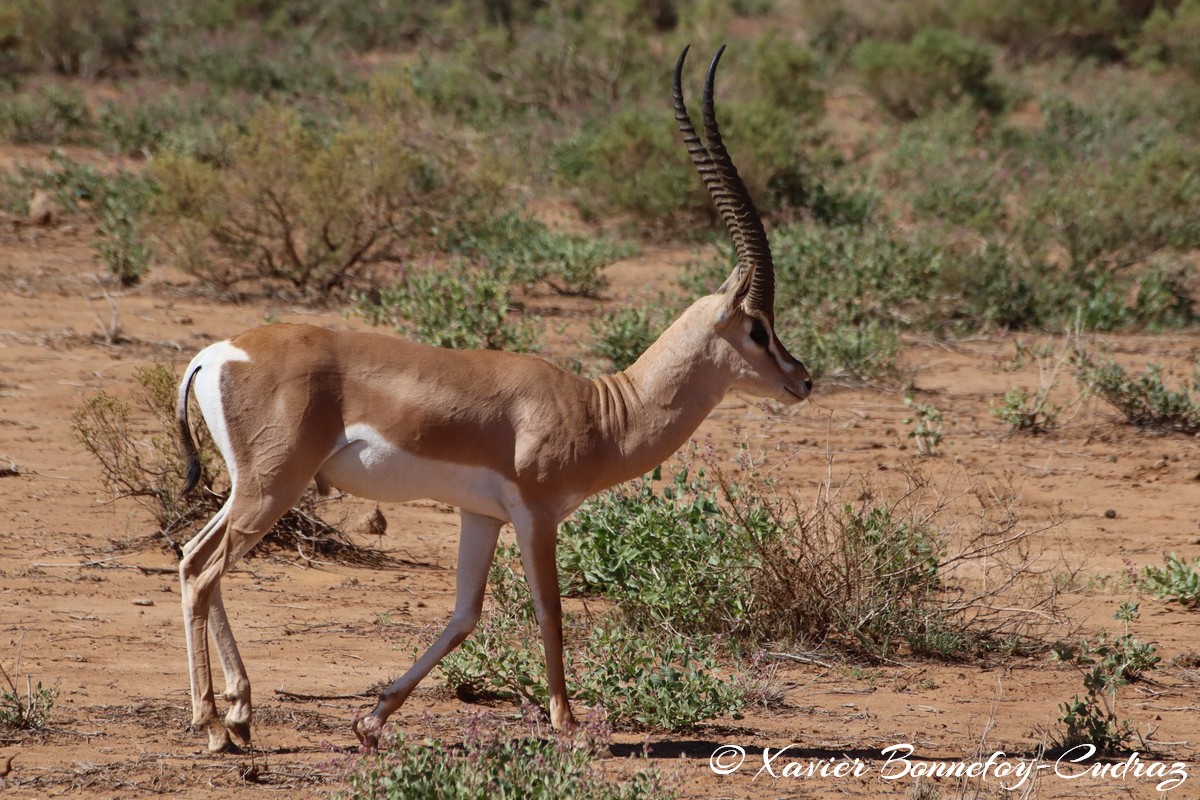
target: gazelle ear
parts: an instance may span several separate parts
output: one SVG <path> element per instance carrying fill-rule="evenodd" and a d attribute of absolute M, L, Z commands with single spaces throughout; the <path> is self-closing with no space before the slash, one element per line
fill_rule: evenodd
<path fill-rule="evenodd" d="M 716 322 L 717 327 L 724 328 L 744 307 L 744 302 L 748 295 L 753 282 L 754 267 L 744 268 L 739 264 L 721 286 L 717 293 L 723 296 L 721 306 Z"/>
<path fill-rule="evenodd" d="M 740 303 L 745 299 L 753 284 L 755 268 L 752 264 L 748 266 L 739 262 L 730 275 L 722 285 L 720 291 L 729 297 L 731 302 Z"/>

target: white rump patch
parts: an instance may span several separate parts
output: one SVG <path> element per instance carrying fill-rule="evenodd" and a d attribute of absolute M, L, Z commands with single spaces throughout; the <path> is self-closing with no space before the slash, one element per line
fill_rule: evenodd
<path fill-rule="evenodd" d="M 189 365 L 189 371 L 199 363 L 200 369 L 193 380 L 193 390 L 214 443 L 222 455 L 230 475 L 231 485 L 236 481 L 237 467 L 224 411 L 220 385 L 224 365 L 231 362 L 250 362 L 250 357 L 245 351 L 235 346 L 228 340 L 222 340 L 207 347 L 198 354 Z"/>

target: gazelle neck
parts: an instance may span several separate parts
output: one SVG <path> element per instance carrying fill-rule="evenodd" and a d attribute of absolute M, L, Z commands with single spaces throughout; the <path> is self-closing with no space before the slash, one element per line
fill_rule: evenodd
<path fill-rule="evenodd" d="M 611 453 L 613 469 L 603 476 L 604 487 L 644 474 L 667 459 L 686 442 L 712 410 L 720 403 L 733 381 L 732 374 L 721 357 L 721 347 L 728 347 L 712 330 L 709 315 L 702 306 L 706 298 L 692 306 L 626 370 L 592 381 L 598 395 L 597 421 L 600 434 Z"/>

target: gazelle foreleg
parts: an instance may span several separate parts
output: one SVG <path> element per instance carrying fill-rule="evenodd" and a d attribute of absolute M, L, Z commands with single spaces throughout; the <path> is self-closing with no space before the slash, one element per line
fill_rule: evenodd
<path fill-rule="evenodd" d="M 418 684 L 441 659 L 461 643 L 473 630 L 481 615 L 488 572 L 494 557 L 502 521 L 462 511 L 461 516 L 461 529 L 457 564 L 455 608 L 447 626 L 439 637 L 408 671 L 385 689 L 374 709 L 354 722 L 354 731 L 361 743 L 370 748 L 376 747 L 383 724 L 405 701 Z"/>
<path fill-rule="evenodd" d="M 516 533 L 527 583 L 531 591 L 544 648 L 552 727 L 557 730 L 569 729 L 576 724 L 571 710 L 565 683 L 563 645 L 562 608 L 556 561 L 557 529 L 558 521 L 554 517 L 532 514 L 527 519 L 516 521 Z"/>

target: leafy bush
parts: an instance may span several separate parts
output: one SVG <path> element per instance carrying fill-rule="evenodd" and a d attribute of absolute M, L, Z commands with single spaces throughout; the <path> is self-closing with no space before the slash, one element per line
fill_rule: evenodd
<path fill-rule="evenodd" d="M 23 693 L 12 676 L 0 665 L 0 677 L 3 677 L 7 687 L 0 687 L 0 726 L 20 730 L 41 730 L 47 725 L 55 702 L 60 692 L 57 688 L 43 686 L 40 680 L 34 689 L 30 675 L 26 674 L 26 685 Z"/>
<path fill-rule="evenodd" d="M 164 148 L 185 155 L 197 155 L 202 149 L 190 145 L 202 131 L 214 138 L 223 125 L 244 126 L 260 103 L 245 97 L 222 95 L 201 89 L 175 89 L 165 91 L 158 87 L 148 87 L 135 84 L 117 100 L 101 103 L 97 115 L 98 127 L 108 149 L 118 153 L 146 157 Z M 217 164 L 227 164 L 229 159 L 208 157 L 198 159 Z M 206 151 L 211 154 L 213 149 L 210 145 Z"/>
<path fill-rule="evenodd" d="M 662 77 L 661 63 L 645 40 L 654 26 L 653 5 L 625 0 L 598 0 L 586 3 L 529 4 L 523 9 L 510 3 L 495 3 L 492 7 L 503 18 L 504 30 L 489 24 L 482 14 L 454 20 L 455 33 L 446 40 L 450 59 L 426 59 L 416 74 L 422 94 L 438 108 L 474 122 L 494 125 L 497 118 L 508 120 L 534 115 L 540 118 L 575 117 L 580 107 L 592 109 L 602 115 L 635 105 L 636 93 Z"/>
<path fill-rule="evenodd" d="M 146 69 L 175 83 L 192 82 L 207 85 L 219 93 L 242 92 L 260 96 L 297 98 L 303 96 L 334 95 L 355 85 L 348 71 L 345 55 L 313 26 L 296 21 L 285 21 L 275 24 L 254 19 L 226 20 L 197 18 L 217 6 L 209 4 L 181 4 L 164 4 L 154 9 L 154 21 L 142 42 L 142 61 Z"/>
<path fill-rule="evenodd" d="M 1172 600 L 1188 606 L 1200 605 L 1200 559 L 1194 558 L 1191 563 L 1173 554 L 1164 555 L 1164 567 L 1149 566 L 1144 569 L 1140 586 L 1143 591 L 1147 591 L 1159 598 Z"/>
<path fill-rule="evenodd" d="M 152 163 L 152 175 L 162 190 L 153 207 L 160 240 L 183 268 L 224 289 L 248 277 L 282 280 L 309 297 L 322 297 L 332 290 L 351 288 L 377 262 L 401 258 L 401 245 L 411 248 L 436 240 L 441 227 L 477 217 L 496 199 L 497 189 L 453 138 L 416 122 L 400 125 L 371 111 L 332 130 L 314 128 L 292 111 L 268 110 L 255 116 L 246 131 L 233 137 L 232 162 L 226 169 L 183 155 L 165 154 Z"/>
<path fill-rule="evenodd" d="M 35 92 L 17 94 L 0 102 L 0 135 L 16 144 L 62 144 L 86 140 L 95 124 L 79 90 L 72 87 L 65 88 L 49 85 Z"/>
<path fill-rule="evenodd" d="M 725 681 L 717 676 L 717 652 L 711 639 L 685 637 L 666 626 L 630 628 L 627 621 L 606 617 L 589 621 L 589 631 L 582 633 L 569 617 L 564 627 L 569 687 L 584 703 L 603 706 L 612 725 L 627 727 L 678 730 L 728 713 L 737 716 L 751 690 L 740 675 Z M 470 697 L 486 692 L 527 701 L 545 709 L 548 701 L 544 661 L 530 594 L 523 578 L 514 571 L 515 548 L 501 548 L 488 576 L 493 588 L 490 610 L 472 635 L 438 665 L 449 687 Z"/>
<path fill-rule="evenodd" d="M 915 212 L 932 223 L 965 226 L 986 234 L 1007 226 L 1009 212 L 1004 198 L 1018 187 L 1016 176 L 1005 168 L 1004 157 L 998 142 L 979 139 L 980 123 L 977 111 L 965 105 L 933 111 L 907 124 L 900 130 L 897 145 L 889 152 L 886 175 L 889 185 L 907 194 Z"/>
<path fill-rule="evenodd" d="M 692 476 L 681 470 L 669 486 L 656 493 L 647 481 L 630 490 L 613 490 L 592 498 L 562 528 L 559 551 L 564 591 L 602 595 L 615 601 L 627 625 L 655 630 L 667 627 L 699 637 L 722 635 L 777 641 L 782 638 L 837 647 L 872 658 L 887 658 L 906 645 L 915 653 L 950 659 L 1018 637 L 1029 622 L 985 607 L 1034 574 L 1029 557 L 1012 550 L 1037 531 L 1017 531 L 1018 517 L 991 501 L 979 514 L 979 529 L 950 546 L 948 534 L 933 523 L 944 510 L 940 497 L 927 508 L 924 477 L 911 472 L 912 485 L 899 501 L 887 502 L 864 483 L 857 506 L 822 496 L 807 510 L 753 473 L 712 481 L 701 471 Z M 991 570 L 996 594 L 987 601 L 960 586 L 959 570 Z M 1021 599 L 1056 616 L 1053 596 Z M 1030 585 L 1020 592 L 1039 592 Z"/>
<path fill-rule="evenodd" d="M 919 117 L 939 106 L 967 99 L 982 110 L 1001 111 L 1005 105 L 1002 93 L 993 80 L 991 58 L 986 48 L 973 40 L 947 29 L 927 28 L 918 32 L 908 44 L 874 40 L 866 40 L 856 48 L 852 56 L 853 65 L 861 75 L 867 90 L 889 111 L 901 118 Z"/>
<path fill-rule="evenodd" d="M 451 236 L 449 245 L 452 250 L 469 258 L 484 261 L 494 269 L 510 271 L 515 282 L 528 287 L 543 282 L 558 293 L 597 298 L 607 287 L 607 280 L 600 270 L 611 263 L 632 254 L 633 249 L 604 238 L 574 235 L 553 231 L 537 220 L 525 217 L 515 212 L 508 212 L 497 217 L 485 219 L 474 225 L 460 229 Z"/>
<path fill-rule="evenodd" d="M 36 168 L 23 164 L 18 164 L 15 169 L 0 175 L 0 201 L 5 209 L 13 213 L 24 215 L 29 212 L 29 203 L 35 191 L 42 190 L 50 194 L 64 213 L 79 213 L 87 211 L 104 193 L 108 180 L 94 168 L 66 157 L 61 151 L 55 150 L 49 155 L 50 167 L 45 169 Z"/>
<path fill-rule="evenodd" d="M 1200 433 L 1200 372 L 1194 372 L 1190 385 L 1185 384 L 1178 389 L 1169 388 L 1164 378 L 1162 365 L 1150 363 L 1144 372 L 1133 376 L 1122 366 L 1113 361 L 1098 362 L 1084 353 L 1080 358 L 1077 380 L 1122 413 L 1129 423 L 1138 426 L 1188 434 Z"/>
<path fill-rule="evenodd" d="M 595 341 L 591 347 L 593 353 L 609 360 L 615 370 L 623 370 L 632 365 L 661 334 L 669 322 L 661 307 L 657 306 L 624 306 L 616 311 L 604 313 L 591 323 L 591 333 Z"/>
<path fill-rule="evenodd" d="M 1193 178 L 1200 166 L 1193 144 L 1172 136 L 1149 146 L 1144 152 L 1095 171 L 1071 170 L 1071 183 L 1064 186 L 1060 180 L 1049 181 L 1031 190 L 1029 215 L 1044 227 L 1049 238 L 1065 249 L 1071 268 L 1080 273 L 1091 267 L 1136 262 L 1164 248 L 1190 249 L 1200 245 L 1200 225 L 1189 211 L 1193 203 L 1200 202 L 1200 182 Z"/>
<path fill-rule="evenodd" d="M 1084 640 L 1076 644 L 1059 644 L 1053 650 L 1051 658 L 1071 665 L 1082 674 L 1086 695 L 1082 700 L 1077 694 L 1071 701 L 1059 705 L 1062 715 L 1059 720 L 1067 729 L 1057 737 L 1057 744 L 1066 749 L 1085 743 L 1093 744 L 1102 752 L 1113 753 L 1121 750 L 1134 734 L 1132 720 L 1120 719 L 1117 710 L 1117 689 L 1141 677 L 1143 673 L 1155 670 L 1161 660 L 1153 646 L 1139 641 L 1129 631 L 1129 624 L 1137 618 L 1138 604 L 1123 603 L 1114 616 L 1124 624 L 1125 632 L 1113 640 L 1105 630 L 1094 643 Z"/>
<path fill-rule="evenodd" d="M 1158 4 L 1139 0 L 1122 0 L 1098 3 L 1091 0 L 1061 0 L 1051 3 L 995 3 L 988 0 L 970 0 L 955 5 L 954 14 L 957 23 L 963 28 L 1006 47 L 1009 51 L 1022 56 L 1052 56 L 1064 51 L 1078 56 L 1118 61 L 1128 53 L 1143 23 Z"/>
<path fill-rule="evenodd" d="M 89 78 L 112 72 L 134 55 L 142 23 L 141 13 L 143 4 L 136 0 L 113 0 L 80 3 L 73 0 L 16 0 L 8 5 L 8 22 L 14 34 L 13 56 L 19 69 L 48 69 L 67 74 Z"/>
<path fill-rule="evenodd" d="M 119 173 L 109 184 L 97 205 L 98 237 L 93 245 L 112 274 L 125 286 L 136 284 L 149 269 L 152 251 L 143 230 L 143 218 L 154 188 L 149 182 L 126 173 Z"/>
<path fill-rule="evenodd" d="M 710 201 L 676 137 L 673 120 L 664 112 L 656 113 L 625 110 L 591 123 L 574 139 L 561 146 L 558 153 L 558 165 L 563 179 L 577 189 L 576 203 L 587 218 L 620 214 L 631 215 L 639 221 L 671 230 L 682 230 L 691 222 L 710 214 Z"/>
<path fill-rule="evenodd" d="M 1049 387 L 1042 387 L 1031 393 L 1021 387 L 1012 387 L 1004 395 L 999 406 L 992 409 L 992 414 L 1000 421 L 1008 426 L 1012 432 L 1022 432 L 1036 435 L 1046 433 L 1057 427 L 1060 408 L 1049 403 Z"/>
<path fill-rule="evenodd" d="M 1179 66 L 1193 76 L 1200 75 L 1200 0 L 1182 0 L 1173 10 L 1158 3 L 1142 29 L 1139 44 L 1138 57 L 1144 61 L 1151 59 Z"/>
<path fill-rule="evenodd" d="M 351 762 L 346 779 L 349 788 L 336 796 L 345 800 L 484 800 L 495 797 L 554 798 L 564 800 L 666 800 L 677 795 L 664 788 L 656 771 L 639 771 L 624 780 L 611 779 L 595 760 L 606 752 L 607 733 L 594 725 L 586 725 L 570 735 L 547 735 L 532 725 L 524 731 L 514 731 L 476 715 L 470 719 L 462 747 L 453 747 L 434 739 L 408 741 L 402 735 L 388 741 L 378 754 L 361 757 Z"/>
<path fill-rule="evenodd" d="M 561 527 L 558 552 L 564 592 L 603 595 L 617 602 L 626 617 L 643 627 L 666 624 L 683 633 L 704 634 L 744 631 L 748 625 L 753 599 L 750 583 L 755 555 L 767 542 L 750 542 L 746 537 L 765 540 L 779 533 L 770 526 L 744 526 L 731 530 L 718 505 L 719 491 L 701 468 L 693 478 L 686 467 L 674 473 L 671 484 L 655 492 L 659 473 L 627 487 L 618 487 L 586 501 Z M 757 521 L 752 500 L 746 518 Z"/>
<path fill-rule="evenodd" d="M 433 268 L 411 272 L 400 282 L 360 301 L 357 310 L 373 324 L 392 324 L 402 333 L 419 341 L 442 347 L 462 349 L 487 349 L 531 352 L 538 349 L 538 336 L 534 321 L 527 318 L 510 316 L 510 292 L 512 280 L 508 272 L 454 261 L 449 269 Z"/>
<path fill-rule="evenodd" d="M 50 169 L 36 169 L 21 165 L 15 172 L 3 174 L 0 184 L 0 206 L 19 214 L 28 214 L 30 198 L 39 190 L 51 193 L 60 209 L 67 213 L 85 213 L 97 223 L 97 237 L 92 244 L 104 264 L 126 286 L 135 284 L 149 268 L 152 252 L 144 228 L 144 214 L 155 188 L 151 181 L 122 170 L 110 177 L 101 174 L 95 168 L 73 161 L 55 150 L 50 157 Z"/>

